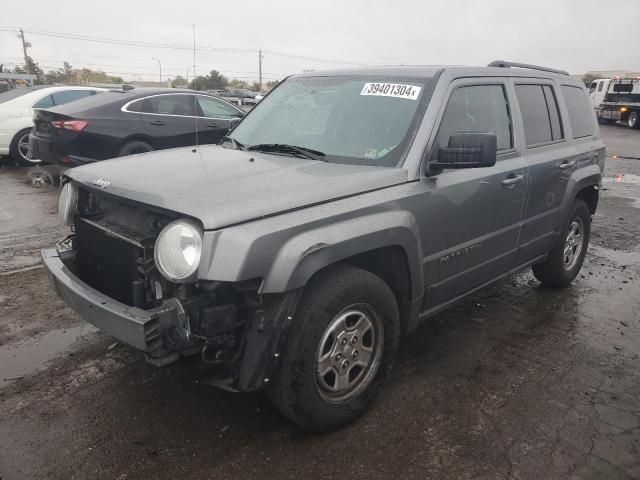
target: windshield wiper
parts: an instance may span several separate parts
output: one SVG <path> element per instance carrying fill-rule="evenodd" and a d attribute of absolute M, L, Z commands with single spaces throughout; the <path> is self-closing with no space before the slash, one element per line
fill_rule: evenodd
<path fill-rule="evenodd" d="M 234 147 L 234 149 L 239 150 L 246 150 L 245 146 L 244 145 L 233 138 L 229 136 L 226 135 L 222 137 L 222 142 L 228 141 L 231 142 Z"/>
<path fill-rule="evenodd" d="M 308 159 L 324 161 L 325 153 L 313 149 L 287 144 L 273 144 L 259 144 L 251 146 L 246 149 L 249 151 L 258 151 L 278 153 L 285 153 L 294 154 Z"/>

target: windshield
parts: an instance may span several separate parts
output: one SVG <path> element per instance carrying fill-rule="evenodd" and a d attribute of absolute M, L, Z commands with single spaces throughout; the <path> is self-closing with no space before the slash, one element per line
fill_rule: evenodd
<path fill-rule="evenodd" d="M 265 151 L 282 154 L 288 151 L 273 147 L 282 145 L 309 149 L 322 154 L 322 160 L 329 162 L 376 166 L 396 166 L 400 164 L 411 141 L 428 96 L 430 79 L 327 77 L 301 77 L 287 79 L 268 96 L 235 128 L 229 137 L 245 147 Z"/>

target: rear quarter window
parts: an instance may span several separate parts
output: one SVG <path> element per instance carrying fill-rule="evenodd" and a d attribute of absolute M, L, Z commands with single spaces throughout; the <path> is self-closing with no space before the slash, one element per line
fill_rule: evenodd
<path fill-rule="evenodd" d="M 564 136 L 554 90 L 551 86 L 540 84 L 516 84 L 516 91 L 523 121 L 525 137 L 527 147 L 531 147 L 548 143 L 562 140 Z"/>
<path fill-rule="evenodd" d="M 594 111 L 585 92 L 582 88 L 574 86 L 564 85 L 561 88 L 568 111 L 570 123 L 572 128 L 573 138 L 579 138 L 593 135 L 595 131 Z"/>

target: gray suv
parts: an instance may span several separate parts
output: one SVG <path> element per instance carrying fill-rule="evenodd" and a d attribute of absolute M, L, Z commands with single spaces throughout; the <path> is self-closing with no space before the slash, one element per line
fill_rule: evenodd
<path fill-rule="evenodd" d="M 192 354 L 211 366 L 212 382 L 231 391 L 265 390 L 280 412 L 306 430 L 321 431 L 340 427 L 366 410 L 392 368 L 400 338 L 428 318 L 480 288 L 530 265 L 537 280 L 550 287 L 566 287 L 576 276 L 584 261 L 604 167 L 604 146 L 584 86 L 563 72 L 529 65 L 495 61 L 487 67 L 389 67 L 306 73 L 292 76 L 281 83 L 216 146 L 189 147 L 148 153 L 84 166 L 66 172 L 58 212 L 73 234 L 41 254 L 57 294 L 82 317 L 112 336 L 145 352 L 148 361 L 160 367 Z"/>

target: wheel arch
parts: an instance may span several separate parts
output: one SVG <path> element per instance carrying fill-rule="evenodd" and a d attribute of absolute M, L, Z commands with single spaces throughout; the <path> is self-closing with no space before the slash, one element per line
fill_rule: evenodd
<path fill-rule="evenodd" d="M 141 133 L 135 133 L 124 138 L 120 141 L 117 147 L 118 151 L 119 151 L 128 143 L 136 141 L 141 141 L 151 145 L 154 149 L 158 149 L 153 137 L 147 134 Z"/>
<path fill-rule="evenodd" d="M 303 287 L 317 271 L 335 263 L 352 261 L 362 263 L 362 258 L 374 258 L 375 252 L 387 254 L 399 250 L 403 252 L 405 263 L 411 282 L 412 299 L 418 293 L 422 284 L 421 257 L 421 248 L 416 225 L 410 212 L 382 212 L 336 223 L 297 234 L 290 238 L 280 247 L 263 279 L 260 293 L 277 293 Z"/>
<path fill-rule="evenodd" d="M 303 287 L 316 275 L 328 267 L 340 263 L 354 266 L 375 274 L 388 284 L 396 297 L 404 325 L 414 315 L 411 309 L 412 301 L 420 296 L 423 290 L 422 257 L 419 234 L 413 217 L 409 212 L 397 211 L 375 213 L 352 221 L 338 222 L 316 230 L 311 230 L 295 236 L 284 243 L 280 248 L 263 280 L 260 290 L 260 294 L 283 292 Z M 377 225 L 377 229 L 371 230 Z"/>
<path fill-rule="evenodd" d="M 597 207 L 599 195 L 599 190 L 602 183 L 602 172 L 598 166 L 594 164 L 576 170 L 569 180 L 567 190 L 563 202 L 562 209 L 563 213 L 562 219 L 566 218 L 573 203 L 576 198 L 580 198 L 586 202 L 591 213 L 594 214 Z"/>

